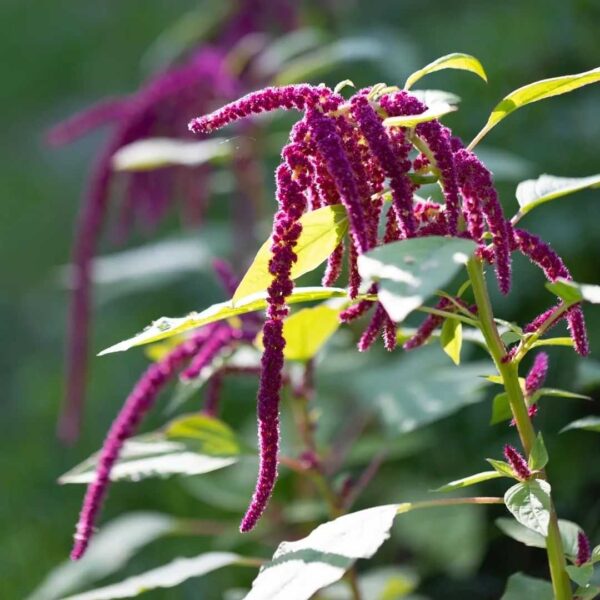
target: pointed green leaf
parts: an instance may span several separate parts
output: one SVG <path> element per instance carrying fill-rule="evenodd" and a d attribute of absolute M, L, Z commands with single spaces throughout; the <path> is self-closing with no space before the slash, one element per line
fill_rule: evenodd
<path fill-rule="evenodd" d="M 243 558 L 235 554 L 224 552 L 212 552 L 189 558 L 178 558 L 167 564 L 117 583 L 69 597 L 63 600 L 110 600 L 124 598 L 136 597 L 144 592 L 160 588 L 169 588 L 174 587 L 193 577 L 197 577 L 221 568 L 238 563 L 243 564 Z"/>
<path fill-rule="evenodd" d="M 538 81 L 524 86 L 510 93 L 499 103 L 494 108 L 486 124 L 469 146 L 470 150 L 498 123 L 511 113 L 523 106 L 541 100 L 566 93 L 587 85 L 600 81 L 600 67 L 589 71 L 577 74 L 557 77 Z"/>
<path fill-rule="evenodd" d="M 589 416 L 577 420 L 572 422 L 566 426 L 561 430 L 561 434 L 566 431 L 579 429 L 587 431 L 596 432 L 600 432 L 600 417 L 593 416 Z"/>
<path fill-rule="evenodd" d="M 593 399 L 589 396 L 565 390 L 554 388 L 540 388 L 538 391 L 539 396 L 561 397 L 571 399 L 575 399 L 589 400 Z"/>
<path fill-rule="evenodd" d="M 508 489 L 504 497 L 505 503 L 509 511 L 513 514 L 517 521 L 526 527 L 546 537 L 550 518 L 550 510 L 551 504 L 550 495 L 551 487 L 546 481 L 535 479 L 519 483 Z"/>
<path fill-rule="evenodd" d="M 398 505 L 388 505 L 368 509 L 345 515 L 319 526 L 306 537 L 297 541 L 281 543 L 274 555 L 272 561 L 263 566 L 253 583 L 252 588 L 244 600 L 308 600 L 320 589 L 341 579 L 346 571 L 360 558 L 370 558 L 389 536 L 389 533 L 398 510 Z"/>
<path fill-rule="evenodd" d="M 487 76 L 479 60 L 470 55 L 462 53 L 452 53 L 441 57 L 430 63 L 426 66 L 412 74 L 407 78 L 404 89 L 408 90 L 419 80 L 426 75 L 430 73 L 445 69 L 454 69 L 470 71 L 474 73 L 487 82 Z"/>
<path fill-rule="evenodd" d="M 505 476 L 505 475 L 495 470 L 493 471 L 488 471 L 479 473 L 460 479 L 452 481 L 445 485 L 433 491 L 440 492 L 446 492 L 470 486 L 480 482 L 498 478 Z"/>
<path fill-rule="evenodd" d="M 587 564 L 580 566 L 570 565 L 565 568 L 571 580 L 580 586 L 585 588 L 589 583 L 593 575 L 594 569 L 592 564 Z"/>
<path fill-rule="evenodd" d="M 451 281 L 475 250 L 475 245 L 472 241 L 438 236 L 408 239 L 381 246 L 358 257 L 358 269 L 365 282 L 379 282 L 379 299 L 390 316 L 396 322 L 401 322 L 411 312 L 423 304 L 428 297 Z"/>
<path fill-rule="evenodd" d="M 348 224 L 345 208 L 339 205 L 323 207 L 305 214 L 301 218 L 302 232 L 294 249 L 298 260 L 292 265 L 291 274 L 293 280 L 315 269 L 325 261 L 340 242 L 347 230 Z M 235 306 L 246 297 L 255 293 L 265 291 L 271 284 L 273 277 L 269 272 L 268 265 L 272 255 L 271 249 L 271 239 L 263 244 L 233 295 L 232 302 Z"/>
<path fill-rule="evenodd" d="M 500 423 L 512 418 L 512 413 L 509 402 L 507 393 L 503 392 L 496 395 L 493 400 L 492 413 L 490 424 L 493 425 Z"/>
<path fill-rule="evenodd" d="M 600 304 L 600 285 L 581 284 L 570 280 L 562 279 L 558 279 L 557 281 L 546 284 L 546 288 L 550 291 L 555 294 L 568 303 L 573 303 L 585 301 L 595 304 Z"/>
<path fill-rule="evenodd" d="M 573 346 L 573 342 L 572 338 L 568 337 L 558 337 L 552 338 L 542 339 L 538 340 L 532 344 L 531 343 L 531 348 L 536 348 L 546 346 L 562 346 L 571 347 Z"/>
<path fill-rule="evenodd" d="M 221 159 L 230 156 L 232 149 L 231 143 L 226 139 L 214 138 L 196 142 L 165 138 L 148 138 L 122 147 L 113 155 L 112 162 L 113 168 L 118 171 L 147 171 L 174 165 L 179 165 L 193 167 L 198 166 L 217 159 Z"/>
<path fill-rule="evenodd" d="M 553 175 L 543 174 L 537 179 L 525 180 L 517 185 L 516 195 L 520 208 L 519 212 L 521 216 L 526 214 L 541 204 L 587 188 L 600 186 L 600 175 L 595 175 L 587 177 L 575 178 L 558 177 Z"/>
<path fill-rule="evenodd" d="M 554 595 L 551 583 L 547 581 L 525 575 L 521 572 L 513 575 L 508 579 L 507 586 L 503 595 L 500 600 L 554 600 Z"/>
<path fill-rule="evenodd" d="M 531 450 L 528 462 L 529 468 L 533 471 L 538 471 L 544 468 L 548 461 L 548 454 L 543 439 L 542 433 L 540 431 Z"/>
<path fill-rule="evenodd" d="M 462 323 L 456 319 L 449 318 L 445 320 L 441 330 L 440 343 L 444 351 L 456 365 L 460 365 L 460 357 L 462 345 Z"/>
<path fill-rule="evenodd" d="M 543 536 L 520 524 L 513 519 L 507 518 L 500 518 L 495 521 L 501 531 L 513 539 L 530 547 L 542 548 L 546 548 L 546 540 Z M 566 555 L 573 558 L 577 555 L 578 541 L 578 534 L 582 530 L 577 524 L 567 520 L 559 519 L 559 529 L 564 550 Z"/>
<path fill-rule="evenodd" d="M 313 358 L 340 326 L 339 316 L 340 310 L 324 304 L 311 308 L 301 309 L 284 320 L 283 335 L 286 342 L 284 350 L 284 357 L 289 360 L 305 361 Z M 262 350 L 262 334 L 258 335 L 256 342 L 258 346 Z"/>
<path fill-rule="evenodd" d="M 225 423 L 216 418 L 202 414 L 187 414 L 179 417 L 170 422 L 163 431 L 167 440 L 184 442 L 187 447 L 201 454 L 212 456 L 237 456 L 242 450 L 233 430 Z"/>
<path fill-rule="evenodd" d="M 486 460 L 500 475 L 509 477 L 515 479 L 515 475 L 513 470 L 511 466 L 506 462 L 494 459 L 487 458 Z"/>
<path fill-rule="evenodd" d="M 574 597 L 578 600 L 593 600 L 597 598 L 600 594 L 600 586 L 592 586 L 588 584 L 587 586 L 576 589 L 574 593 Z"/>
<path fill-rule="evenodd" d="M 236 463 L 238 459 L 237 455 L 221 456 L 214 456 L 198 453 L 190 449 L 185 443 L 168 440 L 160 433 L 156 433 L 134 437 L 126 441 L 118 461 L 111 471 L 111 481 L 138 481 L 142 479 L 153 477 L 166 477 L 176 475 L 190 476 L 206 473 L 226 467 Z M 59 478 L 59 484 L 87 484 L 94 480 L 99 454 L 96 453 Z"/>
<path fill-rule="evenodd" d="M 266 305 L 267 292 L 259 292 L 246 297 L 236 302 L 235 306 L 229 301 L 215 304 L 201 312 L 193 312 L 184 317 L 178 318 L 162 317 L 133 337 L 118 343 L 100 352 L 99 356 L 115 352 L 124 351 L 134 347 L 158 341 L 207 324 L 227 319 L 239 315 L 264 309 Z M 338 288 L 310 287 L 298 287 L 293 290 L 292 295 L 286 299 L 289 304 L 347 297 L 347 293 L 344 289 Z"/>
<path fill-rule="evenodd" d="M 440 118 L 445 115 L 458 110 L 458 107 L 444 102 L 438 102 L 437 104 L 433 104 L 425 111 L 417 115 L 411 115 L 397 116 L 386 118 L 383 122 L 384 127 L 400 127 L 409 128 L 414 127 L 420 123 L 426 122 Z"/>
<path fill-rule="evenodd" d="M 168 515 L 149 512 L 131 512 L 118 517 L 104 525 L 93 538 L 84 557 L 78 561 L 66 561 L 53 569 L 36 590 L 29 595 L 27 600 L 54 600 L 78 591 L 86 587 L 124 567 L 129 560 L 142 548 L 161 537 L 174 532 L 178 525 L 178 520 Z"/>

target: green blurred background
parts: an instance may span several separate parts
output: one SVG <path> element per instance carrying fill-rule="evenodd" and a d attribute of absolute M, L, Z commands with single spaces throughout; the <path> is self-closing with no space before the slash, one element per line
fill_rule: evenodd
<path fill-rule="evenodd" d="M 92 360 L 84 434 L 76 447 L 64 448 L 55 439 L 55 423 L 63 387 L 63 355 L 67 294 L 59 279 L 59 267 L 68 262 L 73 226 L 89 165 L 104 136 L 94 135 L 63 149 L 51 149 L 42 144 L 43 131 L 58 120 L 104 96 L 134 91 L 145 75 L 140 60 L 157 35 L 197 3 L 183 0 L 109 1 L 37 0 L 29 5 L 18 0 L 0 2 L 0 43 L 3 59 L 1 111 L 3 127 L 0 190 L 0 235 L 2 268 L 0 376 L 4 386 L 0 436 L 0 598 L 22 599 L 67 555 L 83 491 L 79 486 L 58 487 L 56 477 L 97 449 L 109 424 L 146 361 L 139 351 Z M 349 1 L 329 2 L 326 12 L 314 2 L 304 4 L 309 22 L 325 29 L 330 39 L 358 35 L 395 41 L 379 63 L 363 61 L 344 65 L 323 77 L 329 85 L 349 76 L 359 87 L 387 78 L 388 84 L 446 52 L 461 51 L 478 56 L 488 72 L 489 85 L 468 74 L 453 71 L 432 75 L 425 86 L 451 90 L 463 98 L 460 111 L 446 120 L 467 141 L 478 131 L 492 107 L 506 92 L 535 79 L 587 70 L 600 64 L 600 4 L 593 0 L 552 0 L 495 2 L 427 0 Z M 423 513 L 398 525 L 396 535 L 380 554 L 381 563 L 411 564 L 424 578 L 419 592 L 430 598 L 499 598 L 507 575 L 519 569 L 544 577 L 544 554 L 502 537 L 492 521 L 503 513 L 499 510 Z M 519 179 L 544 173 L 580 177 L 599 172 L 600 128 L 600 86 L 594 86 L 521 110 L 492 131 L 481 148 L 504 149 L 522 157 L 499 185 L 506 210 L 515 210 L 514 187 Z M 490 405 L 486 400 L 410 435 L 416 451 L 388 462 L 359 503 L 361 507 L 403 500 L 453 478 L 483 469 L 483 457 L 497 455 L 509 431 L 487 427 Z M 573 418 L 599 412 L 597 405 L 551 399 L 540 417 L 552 458 L 551 473 L 560 515 L 578 522 L 599 542 L 600 438 L 594 433 L 556 433 Z M 96 351 L 126 336 L 161 314 L 178 315 L 222 298 L 209 273 L 202 272 L 154 287 L 148 292 L 99 295 L 92 347 Z M 525 226 L 548 239 L 567 262 L 576 280 L 600 283 L 600 261 L 598 191 L 591 191 L 551 204 L 527 218 Z M 220 510 L 188 492 L 175 480 L 150 480 L 137 485 L 114 485 L 102 522 L 133 509 L 153 510 L 196 518 L 224 517 Z M 539 277 L 524 261 L 517 261 L 514 291 L 508 300 L 495 298 L 500 316 L 525 321 L 552 302 Z M 222 598 L 224 588 L 249 586 L 253 572 L 225 571 L 166 592 L 149 592 L 145 598 Z M 120 576 L 136 573 L 181 554 L 192 555 L 210 546 L 210 540 L 199 538 L 166 539 L 151 545 L 129 563 Z M 572 389 L 594 382 L 594 362 L 587 361 L 586 381 L 577 380 L 576 359 L 569 350 L 551 350 L 551 383 Z M 252 382 L 227 389 L 233 407 L 225 416 L 244 423 L 252 438 L 254 388 Z M 179 234 L 178 220 L 173 216 L 153 235 L 135 234 L 128 242 L 130 246 Z M 594 358 L 600 350 L 600 310 L 586 311 Z M 243 542 L 256 554 L 269 556 L 280 539 L 257 541 Z M 332 401 L 331 407 L 320 406 L 332 422 L 344 410 L 344 403 Z M 227 219 L 226 196 L 212 214 L 215 222 Z M 290 492 L 284 479 L 277 496 L 282 501 Z M 251 482 L 240 491 L 242 507 L 251 488 Z M 226 516 L 234 523 L 239 515 L 229 512 Z"/>

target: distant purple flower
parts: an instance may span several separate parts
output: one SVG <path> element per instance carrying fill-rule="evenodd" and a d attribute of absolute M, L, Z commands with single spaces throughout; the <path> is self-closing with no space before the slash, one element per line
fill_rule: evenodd
<path fill-rule="evenodd" d="M 583 531 L 579 531 L 577 537 L 577 554 L 575 563 L 577 566 L 581 566 L 587 563 L 591 560 L 592 555 L 590 543 L 588 538 Z"/>
<path fill-rule="evenodd" d="M 529 479 L 532 474 L 525 459 L 513 446 L 506 444 L 504 447 L 504 455 L 506 459 L 511 466 L 514 472 L 520 479 L 525 480 Z"/>
<path fill-rule="evenodd" d="M 540 352 L 536 356 L 532 367 L 526 376 L 525 385 L 525 389 L 527 396 L 531 396 L 535 392 L 543 385 L 547 375 L 549 364 L 549 359 L 548 354 L 544 352 Z"/>

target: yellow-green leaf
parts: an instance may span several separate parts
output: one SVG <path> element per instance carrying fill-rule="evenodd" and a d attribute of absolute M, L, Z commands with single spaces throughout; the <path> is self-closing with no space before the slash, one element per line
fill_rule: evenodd
<path fill-rule="evenodd" d="M 493 127 L 507 116 L 519 108 L 528 104 L 551 97 L 567 93 L 584 86 L 600 81 L 600 66 L 589 71 L 577 74 L 561 76 L 538 81 L 524 86 L 510 93 L 499 103 L 494 108 L 486 124 L 471 143 L 469 149 L 473 148 Z"/>
<path fill-rule="evenodd" d="M 170 422 L 165 428 L 164 433 L 166 439 L 184 442 L 186 446 L 199 453 L 211 456 L 234 456 L 239 454 L 241 450 L 240 445 L 233 430 L 224 422 L 212 417 L 198 413 L 183 415 Z"/>
<path fill-rule="evenodd" d="M 405 84 L 404 89 L 408 90 L 420 79 L 426 75 L 433 72 L 445 69 L 455 69 L 473 72 L 487 82 L 487 76 L 483 67 L 478 59 L 470 55 L 462 53 L 453 53 L 440 57 L 423 68 L 410 75 L 407 79 Z"/>
<path fill-rule="evenodd" d="M 213 305 L 202 312 L 193 312 L 184 317 L 176 318 L 162 317 L 131 338 L 118 343 L 102 351 L 99 355 L 128 350 L 133 347 L 148 344 L 180 334 L 186 331 L 235 316 L 264 309 L 266 305 L 267 293 L 263 291 L 246 297 L 238 301 L 234 306 L 231 300 Z M 348 297 L 345 289 L 338 288 L 309 287 L 294 288 L 292 295 L 286 301 L 291 304 L 296 303 Z"/>
<path fill-rule="evenodd" d="M 448 318 L 444 322 L 441 332 L 440 339 L 440 343 L 444 351 L 456 365 L 460 365 L 460 356 L 462 345 L 462 323 L 457 319 Z"/>
<path fill-rule="evenodd" d="M 541 204 L 588 188 L 600 187 L 600 174 L 578 178 L 573 178 L 557 177 L 552 175 L 544 174 L 538 178 L 522 181 L 517 185 L 516 195 L 520 208 L 519 213 L 519 217 L 523 216 Z"/>
<path fill-rule="evenodd" d="M 438 119 L 451 112 L 458 110 L 458 107 L 449 104 L 445 102 L 439 102 L 433 105 L 424 112 L 417 115 L 410 115 L 390 117 L 383 121 L 384 126 L 389 127 L 413 127 L 420 123 Z"/>
<path fill-rule="evenodd" d="M 323 346 L 339 326 L 339 315 L 340 309 L 325 305 L 302 309 L 289 317 L 284 321 L 283 333 L 286 344 L 284 351 L 285 359 L 304 361 L 311 359 Z M 256 342 L 262 350 L 262 334 L 258 335 Z"/>
<path fill-rule="evenodd" d="M 294 251 L 299 258 L 292 267 L 291 273 L 293 279 L 311 271 L 324 262 L 340 242 L 347 230 L 348 225 L 346 212 L 344 207 L 340 205 L 323 207 L 305 214 L 301 217 L 302 231 Z M 266 290 L 271 284 L 273 277 L 269 272 L 268 265 L 272 255 L 271 248 L 271 238 L 262 245 L 253 262 L 233 295 L 232 301 L 235 305 L 243 298 L 252 294 Z"/>

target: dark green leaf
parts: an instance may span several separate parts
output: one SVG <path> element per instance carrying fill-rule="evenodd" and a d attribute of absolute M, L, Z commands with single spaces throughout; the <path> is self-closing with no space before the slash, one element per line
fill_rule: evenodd
<path fill-rule="evenodd" d="M 589 416 L 577 420 L 572 422 L 566 426 L 561 430 L 561 433 L 567 431 L 571 430 L 580 429 L 587 431 L 596 432 L 600 432 L 600 417 L 593 416 Z"/>
<path fill-rule="evenodd" d="M 538 471 L 544 468 L 548 461 L 548 455 L 541 432 L 539 432 L 530 454 L 528 462 L 529 468 L 533 471 Z"/>
<path fill-rule="evenodd" d="M 490 423 L 492 425 L 500 423 L 512 418 L 512 413 L 506 391 L 494 396 L 492 410 L 492 415 Z"/>
<path fill-rule="evenodd" d="M 554 600 L 554 596 L 551 583 L 546 581 L 528 576 L 521 573 L 518 573 L 511 576 L 507 582 L 507 586 L 501 600 Z"/>
<path fill-rule="evenodd" d="M 571 580 L 575 582 L 578 585 L 584 588 L 588 585 L 593 575 L 594 569 L 592 564 L 588 564 L 580 566 L 570 565 L 565 568 Z"/>

